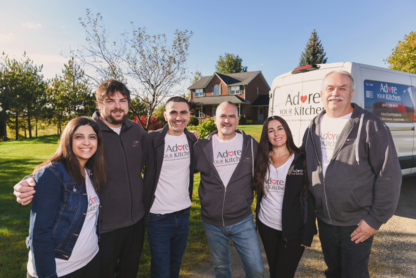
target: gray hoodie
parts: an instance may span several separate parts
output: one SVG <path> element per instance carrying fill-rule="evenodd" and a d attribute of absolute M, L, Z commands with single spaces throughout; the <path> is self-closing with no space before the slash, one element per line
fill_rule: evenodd
<path fill-rule="evenodd" d="M 256 156 L 258 144 L 250 135 L 246 135 L 242 130 L 237 129 L 236 132 L 243 134 L 243 145 L 241 158 L 226 188 L 225 187 L 213 163 L 213 157 L 212 136 L 217 133 L 217 130 L 198 142 L 194 145 L 194 152 L 196 164 L 194 167 L 195 171 L 201 171 L 201 177 L 199 189 L 199 194 L 201 205 L 201 217 L 204 222 L 219 227 L 232 225 L 241 221 L 252 213 L 251 208 L 253 201 L 252 176 L 254 165 L 254 160 Z"/>
<path fill-rule="evenodd" d="M 323 177 L 322 166 L 322 155 L 320 137 L 320 120 L 325 111 L 316 117 L 305 132 L 302 147 L 306 152 L 308 177 L 310 182 L 310 191 L 315 198 L 315 207 L 317 211 L 317 217 L 328 224 L 338 226 L 349 226 L 356 225 L 362 219 L 373 228 L 377 229 L 391 218 L 396 209 L 400 193 L 402 175 L 393 140 L 388 127 L 380 119 L 370 112 L 352 103 L 354 109 L 351 117 L 342 131 L 335 146 L 333 156 L 327 168 L 325 177 Z"/>

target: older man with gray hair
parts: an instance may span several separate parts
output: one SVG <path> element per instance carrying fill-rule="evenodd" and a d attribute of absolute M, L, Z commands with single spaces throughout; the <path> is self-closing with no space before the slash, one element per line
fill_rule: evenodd
<path fill-rule="evenodd" d="M 352 75 L 345 71 L 331 71 L 323 78 L 321 96 L 325 110 L 312 121 L 304 136 L 302 148 L 306 151 L 308 176 L 310 183 L 310 191 L 315 198 L 320 238 L 325 261 L 328 267 L 325 273 L 327 277 L 369 277 L 368 262 L 374 235 L 383 223 L 387 222 L 393 215 L 397 206 L 401 183 L 401 171 L 393 140 L 388 127 L 372 113 L 351 102 L 354 92 L 354 80 Z"/>
<path fill-rule="evenodd" d="M 194 147 L 194 154 L 196 158 L 196 170 L 201 172 L 201 180 L 199 188 L 199 195 L 201 203 L 201 216 L 214 263 L 214 270 L 216 277 L 231 278 L 230 253 L 230 240 L 231 238 L 242 260 L 246 276 L 251 278 L 262 277 L 264 272 L 259 243 L 254 224 L 251 206 L 253 199 L 253 193 L 251 182 L 258 143 L 249 135 L 245 134 L 242 130 L 235 130 L 239 121 L 236 106 L 230 102 L 223 102 L 217 108 L 215 120 L 218 131 L 213 132 L 205 138 L 197 142 Z"/>

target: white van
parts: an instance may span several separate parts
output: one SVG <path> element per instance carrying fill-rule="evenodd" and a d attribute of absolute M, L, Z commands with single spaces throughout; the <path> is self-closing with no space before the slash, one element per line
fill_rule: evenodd
<path fill-rule="evenodd" d="M 284 118 L 288 123 L 292 131 L 295 143 L 300 146 L 302 142 L 303 135 L 311 120 L 324 109 L 320 96 L 322 79 L 326 73 L 339 69 L 349 72 L 354 76 L 355 90 L 352 101 L 367 110 L 373 113 L 385 122 L 391 131 L 399 158 L 403 176 L 416 173 L 416 74 L 412 74 L 373 66 L 349 62 L 337 63 L 313 65 L 297 68 L 291 72 L 276 77 L 272 83 L 269 107 L 269 115 L 276 115 Z"/>

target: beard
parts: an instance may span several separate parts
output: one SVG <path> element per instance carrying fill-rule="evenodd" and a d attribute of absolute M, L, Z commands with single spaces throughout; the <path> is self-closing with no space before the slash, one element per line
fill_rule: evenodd
<path fill-rule="evenodd" d="M 229 135 L 233 133 L 235 131 L 231 128 L 233 127 L 223 127 L 222 126 L 221 131 L 224 135 Z"/>
<path fill-rule="evenodd" d="M 126 111 L 119 109 L 121 110 L 115 109 L 117 110 L 112 110 L 109 115 L 102 115 L 102 116 L 108 123 L 115 124 L 123 124 L 125 121 L 127 117 L 126 113 L 124 113 Z M 113 112 L 123 112 L 123 117 L 122 118 L 118 120 L 114 118 L 111 114 Z"/>

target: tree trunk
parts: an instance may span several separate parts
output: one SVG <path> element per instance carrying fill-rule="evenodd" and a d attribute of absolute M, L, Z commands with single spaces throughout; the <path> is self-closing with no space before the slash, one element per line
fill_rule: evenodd
<path fill-rule="evenodd" d="M 28 106 L 28 126 L 29 134 L 29 138 L 32 138 L 31 125 L 31 119 L 30 119 L 31 117 L 30 110 Z"/>
<path fill-rule="evenodd" d="M 15 131 L 16 135 L 15 133 L 16 136 L 16 140 L 18 140 L 18 130 L 19 132 L 18 123 L 18 114 L 16 111 L 15 124 Z"/>
<path fill-rule="evenodd" d="M 2 125 L 3 131 L 3 141 L 8 141 L 7 134 L 7 122 L 5 118 L 3 121 L 3 127 Z"/>
<path fill-rule="evenodd" d="M 36 139 L 38 136 L 38 132 L 37 128 L 38 120 L 36 117 L 35 122 L 35 133 Z"/>

